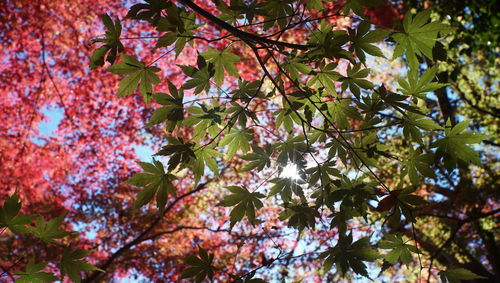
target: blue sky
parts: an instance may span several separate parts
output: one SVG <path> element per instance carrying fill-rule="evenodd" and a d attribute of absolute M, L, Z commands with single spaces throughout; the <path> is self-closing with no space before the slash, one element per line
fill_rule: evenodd
<path fill-rule="evenodd" d="M 61 121 L 64 117 L 64 113 L 63 109 L 59 107 L 45 106 L 41 111 L 47 118 L 38 125 L 38 129 L 43 136 L 48 137 L 55 137 L 54 131 L 56 130 Z M 132 147 L 136 150 L 137 158 L 141 161 L 151 161 L 151 158 L 154 152 L 149 146 L 141 145 L 135 145 Z M 35 137 L 33 141 L 39 145 L 43 145 L 43 140 Z"/>

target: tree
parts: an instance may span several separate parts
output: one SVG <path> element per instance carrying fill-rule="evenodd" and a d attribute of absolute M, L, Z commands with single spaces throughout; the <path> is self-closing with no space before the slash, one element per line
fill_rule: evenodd
<path fill-rule="evenodd" d="M 19 55 L 20 60 L 41 58 L 41 73 L 35 77 L 40 86 L 3 84 L 7 97 L 29 97 L 29 91 L 43 89 L 48 78 L 66 117 L 65 131 L 71 142 L 60 150 L 67 162 L 56 161 L 49 178 L 41 172 L 28 180 L 12 173 L 21 168 L 37 168 L 28 162 L 36 150 L 53 155 L 52 141 L 39 145 L 31 139 L 33 122 L 39 114 L 38 98 L 27 106 L 32 117 L 9 139 L 22 141 L 19 152 L 5 154 L 12 165 L 2 175 L 13 176 L 7 184 L 18 189 L 29 212 L 48 202 L 28 198 L 45 189 L 27 189 L 36 180 L 45 186 L 56 185 L 58 200 L 44 216 L 59 214 L 65 205 L 61 188 L 68 187 L 75 203 L 66 223 L 81 231 L 83 223 L 93 223 L 87 234 L 69 235 L 59 227 L 62 216 L 48 222 L 19 213 L 17 193 L 4 203 L 2 224 L 15 234 L 6 235 L 4 254 L 19 255 L 24 249 L 21 243 L 37 238 L 47 242 L 63 238 L 50 247 L 62 250 L 62 258 L 47 253 L 47 246 L 38 242 L 29 246 L 43 252 L 33 261 L 20 257 L 3 269 L 13 278 L 10 267 L 21 277 L 52 281 L 54 275 L 79 280 L 79 270 L 88 271 L 85 283 L 120 275 L 129 276 L 140 274 L 156 281 L 216 278 L 221 281 L 262 282 L 255 278 L 300 279 L 300 275 L 286 271 L 290 265 L 303 272 L 305 280 L 328 281 L 341 277 L 376 276 L 378 272 L 395 277 L 407 266 L 405 277 L 433 278 L 438 275 L 445 281 L 500 277 L 495 265 L 495 236 L 490 228 L 496 213 L 495 179 L 480 177 L 481 169 L 496 175 L 491 149 L 469 146 L 485 140 L 496 143 L 488 133 L 497 128 L 480 124 L 474 128 L 485 133 L 474 133 L 442 90 L 455 81 L 443 78 L 439 61 L 444 61 L 443 50 L 452 40 L 452 27 L 435 18 L 431 11 L 405 11 L 403 20 L 390 4 L 362 1 L 333 2 L 305 1 L 221 2 L 208 3 L 185 0 L 174 2 L 152 1 L 131 6 L 122 21 L 104 14 L 101 18 L 106 34 L 90 40 L 95 45 L 90 64 L 93 71 L 79 69 L 78 61 L 70 65 L 46 63 L 45 22 L 33 32 L 40 46 L 37 55 Z M 96 112 L 118 118 L 119 131 L 107 133 L 106 123 L 92 123 L 85 134 L 72 133 L 91 116 L 86 107 L 67 107 L 61 84 L 72 88 L 63 75 L 80 72 L 95 94 L 81 99 Z M 131 146 L 145 135 L 151 136 L 153 146 L 161 145 L 151 162 L 138 162 L 139 172 L 130 175 Z M 409 67 L 399 71 L 399 77 L 378 75 L 369 68 L 387 56 L 387 46 L 394 47 L 393 63 L 403 56 Z M 38 4 L 17 13 L 31 13 L 42 19 L 50 9 Z M 59 16 L 91 13 L 81 6 L 76 9 L 65 6 Z M 11 2 L 5 2 L 1 15 L 11 16 Z M 7 23 L 4 30 L 12 36 L 18 31 Z M 480 254 L 472 253 L 463 243 L 473 244 Z M 93 106 L 96 102 L 113 107 L 113 111 Z M 116 89 L 114 79 L 103 70 L 121 77 Z M 113 149 L 109 157 L 98 154 L 107 151 L 101 144 Z M 67 175 L 52 173 L 75 166 Z M 128 40 L 142 42 L 134 50 Z M 434 91 L 439 103 L 426 96 Z M 61 83 L 51 73 L 61 71 Z M 81 260 L 86 256 L 98 269 Z M 147 132 L 134 134 L 144 124 Z M 77 248 L 95 248 L 91 254 Z M 135 120 L 119 112 L 134 113 Z M 68 45 L 67 52 L 81 53 Z M 20 76 L 19 68 L 8 69 Z M 51 263 L 60 259 L 59 269 Z M 13 53 L 4 53 L 10 62 Z M 15 250 L 6 249 L 14 241 Z M 22 14 L 17 19 L 34 17 Z M 72 264 L 81 268 L 67 270 Z M 107 7 L 106 12 L 121 10 Z M 12 104 L 11 113 L 19 110 Z"/>

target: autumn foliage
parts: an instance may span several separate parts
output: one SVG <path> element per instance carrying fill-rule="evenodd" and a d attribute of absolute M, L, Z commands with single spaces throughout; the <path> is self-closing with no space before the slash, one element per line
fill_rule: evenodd
<path fill-rule="evenodd" d="M 456 55 L 454 27 L 444 20 L 446 14 L 433 13 L 427 0 L 414 7 L 403 1 L 274 1 L 132 1 L 6 1 L 0 1 L 0 118 L 0 274 L 0 282 L 107 282 L 117 278 L 155 282 L 201 281 L 234 282 L 313 282 L 354 281 L 363 277 L 394 281 L 404 278 L 410 282 L 499 279 L 496 221 L 498 209 L 496 148 L 483 147 L 483 142 L 498 147 L 496 114 L 485 110 L 459 94 L 466 88 L 452 66 L 463 62 Z M 480 122 L 468 120 L 476 114 L 485 115 Z M 482 83 L 494 91 L 498 83 Z M 445 90 L 459 93 L 456 99 Z M 491 74 L 477 80 L 491 80 Z"/>

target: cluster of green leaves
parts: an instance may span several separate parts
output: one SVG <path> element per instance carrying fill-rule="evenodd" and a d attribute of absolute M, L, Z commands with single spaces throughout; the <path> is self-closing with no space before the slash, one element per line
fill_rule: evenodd
<path fill-rule="evenodd" d="M 480 165 L 480 161 L 479 154 L 467 145 L 470 144 L 476 144 L 492 136 L 471 132 L 462 133 L 466 128 L 470 121 L 465 120 L 452 127 L 451 128 L 451 123 L 448 119 L 446 126 L 445 133 L 445 137 L 434 142 L 431 146 L 437 148 L 436 154 L 438 158 L 442 158 L 445 166 L 449 170 L 456 168 L 458 160 L 466 163 L 470 163 Z"/>
<path fill-rule="evenodd" d="M 351 269 L 356 273 L 369 278 L 366 265 L 362 262 L 370 262 L 378 259 L 380 255 L 377 250 L 371 247 L 369 238 L 362 238 L 353 242 L 352 233 L 345 236 L 341 235 L 336 246 L 326 251 L 319 256 L 325 258 L 324 267 L 326 271 L 330 270 L 333 264 L 335 264 L 338 270 L 344 274 Z"/>
<path fill-rule="evenodd" d="M 449 170 L 456 168 L 458 162 L 480 164 L 479 155 L 467 145 L 480 142 L 490 136 L 464 132 L 468 122 L 442 127 L 424 106 L 427 93 L 446 86 L 436 79 L 437 67 L 428 66 L 427 70 L 420 72 L 420 63 L 432 62 L 434 48 L 439 39 L 454 30 L 449 26 L 431 19 L 431 10 L 415 14 L 408 12 L 397 30 L 387 30 L 375 27 L 366 20 L 360 20 L 356 29 L 340 30 L 323 20 L 308 36 L 308 44 L 290 52 L 291 45 L 249 35 L 229 25 L 244 19 L 251 23 L 258 16 L 263 18 L 262 29 L 266 31 L 273 27 L 284 29 L 293 28 L 286 18 L 294 18 L 296 0 L 252 2 L 236 0 L 227 4 L 222 1 L 216 3 L 219 14 L 211 20 L 240 40 L 259 57 L 262 69 L 267 70 L 256 46 L 269 52 L 273 50 L 283 57 L 283 64 L 276 64 L 277 73 L 265 72 L 267 79 L 245 81 L 240 78 L 237 67 L 241 56 L 234 54 L 232 43 L 218 49 L 208 46 L 199 53 L 196 65 L 179 65 L 187 79 L 179 89 L 169 82 L 169 94 L 156 92 L 151 88 L 161 80 L 155 73 L 160 70 L 127 55 L 121 55 L 121 61 L 106 69 L 113 73 L 127 76 L 120 82 L 118 95 L 123 96 L 134 92 L 139 84 L 141 93 L 148 104 L 151 97 L 162 106 L 154 111 L 148 126 L 165 123 L 170 136 L 158 155 L 168 157 L 168 168 L 164 168 L 161 162 L 139 163 L 145 172 L 138 173 L 125 183 L 145 188 L 137 196 L 136 209 L 151 202 L 155 195 L 158 208 L 162 214 L 168 195 L 176 196 L 173 182 L 178 169 L 190 168 L 197 183 L 205 174 L 205 167 L 218 176 L 221 164 L 239 158 L 246 162 L 241 171 L 267 172 L 270 167 L 282 168 L 293 163 L 298 169 L 297 178 L 279 176 L 268 181 L 271 185 L 267 195 L 242 186 L 228 186 L 229 193 L 218 205 L 231 208 L 229 215 L 231 229 L 246 216 L 252 225 L 258 222 L 258 210 L 264 206 L 263 199 L 276 196 L 282 208 L 279 218 L 298 230 L 315 229 L 325 207 L 330 213 L 330 228 L 339 231 L 337 244 L 322 254 L 326 271 L 333 267 L 344 274 L 349 271 L 368 277 L 366 262 L 383 259 L 385 266 L 401 262 L 408 265 L 418 250 L 398 235 L 385 233 L 384 240 L 372 244 L 369 237 L 354 240 L 349 223 L 352 219 L 367 219 L 376 213 L 386 218 L 391 226 L 400 227 L 414 221 L 414 209 L 427 203 L 415 191 L 422 178 L 436 178 L 433 166 L 444 166 Z M 187 12 L 186 8 L 197 4 L 186 0 L 182 8 L 168 2 L 151 0 L 131 7 L 128 18 L 147 21 L 160 32 L 164 32 L 155 48 L 174 46 L 178 56 L 197 31 L 198 25 L 193 14 Z M 382 85 L 376 86 L 370 79 L 371 70 L 367 65 L 367 56 L 385 57 L 376 43 L 385 39 L 396 44 L 393 59 L 405 56 L 409 66 L 407 74 L 398 79 L 399 88 L 391 90 Z M 275 131 L 285 128 L 284 139 L 270 145 L 256 140 L 254 131 L 248 127 L 250 121 L 257 125 L 264 119 L 251 110 L 250 105 L 260 99 L 278 101 L 281 95 L 280 109 L 272 111 Z M 218 271 L 213 265 L 214 257 L 200 248 L 199 257 L 191 256 L 184 261 L 190 266 L 181 276 L 200 282 Z M 398 161 L 399 176 L 395 176 L 398 185 L 387 187 L 380 176 L 381 163 L 389 159 Z M 350 0 L 344 6 L 344 13 L 353 12 L 361 16 L 364 8 L 374 7 L 378 1 Z M 404 148 L 394 146 L 387 137 L 380 137 L 378 128 L 392 128 L 386 132 L 406 138 Z M 227 75 L 238 78 L 238 86 L 228 91 L 224 89 Z M 184 91 L 191 89 L 198 100 L 185 107 Z M 322 10 L 323 1 L 309 1 L 306 9 Z M 225 96 L 228 102 L 213 96 L 212 81 Z M 190 141 L 176 134 L 177 129 L 188 129 L 192 135 Z M 344 73 L 338 69 L 342 59 L 348 64 Z M 442 277 L 452 282 L 453 276 L 443 271 Z M 307 167 L 308 154 L 317 165 Z M 315 157 L 319 151 L 328 153 L 318 161 Z M 293 86 L 292 91 L 285 87 L 286 79 Z M 379 250 L 391 250 L 383 255 Z M 354 172 L 358 172 L 355 178 L 349 177 Z"/>
<path fill-rule="evenodd" d="M 105 64 L 105 60 L 112 64 L 114 63 L 118 52 L 122 52 L 124 49 L 124 47 L 120 40 L 122 28 L 120 20 L 118 19 L 113 23 L 112 19 L 106 14 L 101 16 L 102 21 L 107 29 L 105 38 L 96 39 L 92 42 L 101 42 L 105 44 L 98 48 L 94 51 L 90 60 L 90 68 L 95 69 Z"/>
<path fill-rule="evenodd" d="M 119 75 L 129 75 L 120 81 L 117 96 L 122 97 L 132 94 L 140 84 L 140 91 L 146 103 L 149 104 L 152 91 L 152 85 L 160 83 L 160 78 L 155 73 L 160 71 L 159 68 L 152 66 L 148 66 L 144 63 L 139 61 L 132 56 L 121 54 L 120 57 L 122 61 L 107 68 L 107 71 Z"/>
<path fill-rule="evenodd" d="M 8 228 L 12 233 L 19 234 L 30 234 L 39 239 L 47 243 L 54 243 L 56 239 L 59 239 L 70 235 L 71 233 L 61 228 L 62 221 L 64 220 L 64 214 L 46 222 L 39 214 L 38 217 L 20 213 L 21 207 L 21 203 L 16 192 L 8 198 L 0 208 L 0 228 L 2 232 Z M 65 249 L 59 263 L 60 278 L 49 272 L 42 271 L 49 264 L 46 262 L 35 262 L 35 258 L 30 258 L 26 266 L 24 271 L 14 272 L 18 277 L 15 283 L 48 282 L 54 282 L 58 280 L 63 280 L 66 274 L 72 282 L 81 282 L 81 271 L 104 271 L 81 259 L 88 255 L 90 251 L 79 249 L 73 250 L 68 245 Z"/>
<path fill-rule="evenodd" d="M 123 183 L 143 187 L 145 188 L 138 194 L 134 207 L 137 209 L 150 202 L 156 194 L 156 200 L 157 206 L 162 214 L 167 201 L 168 195 L 176 196 L 176 191 L 172 181 L 177 178 L 173 174 L 166 173 L 162 163 L 156 160 L 152 162 L 154 163 L 138 162 L 138 163 L 144 171 L 143 173 L 137 173 Z"/>
<path fill-rule="evenodd" d="M 393 39 L 398 43 L 394 51 L 393 58 L 397 58 L 401 56 L 405 53 L 409 66 L 411 70 L 418 70 L 418 61 L 417 56 L 424 56 L 430 59 L 433 59 L 433 55 L 432 51 L 436 41 L 438 40 L 438 35 L 443 36 L 453 31 L 451 27 L 438 21 L 432 21 L 428 23 L 432 11 L 428 9 L 414 16 L 409 13 L 407 13 L 403 21 L 403 25 L 404 31 L 396 33 L 392 35 Z"/>
<path fill-rule="evenodd" d="M 231 186 L 227 188 L 232 194 L 230 195 L 226 195 L 219 205 L 230 207 L 236 205 L 232 210 L 230 216 L 231 226 L 232 226 L 239 221 L 246 215 L 251 223 L 255 223 L 255 210 L 263 207 L 263 204 L 260 199 L 265 197 L 265 195 L 261 193 L 255 192 L 250 192 L 247 188 L 238 186 Z"/>

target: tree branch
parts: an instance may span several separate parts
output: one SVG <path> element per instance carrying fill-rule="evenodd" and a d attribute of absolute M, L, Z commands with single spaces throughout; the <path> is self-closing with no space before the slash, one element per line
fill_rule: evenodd
<path fill-rule="evenodd" d="M 209 181 L 199 184 L 195 189 L 183 194 L 177 198 L 171 203 L 166 208 L 163 214 L 159 216 L 140 234 L 134 239 L 129 242 L 123 246 L 115 252 L 101 265 L 99 265 L 99 269 L 105 270 L 119 257 L 125 252 L 131 249 L 131 248 L 148 239 L 149 238 L 144 238 L 147 234 L 153 230 L 163 217 L 167 213 L 180 201 L 185 198 L 200 191 L 205 189 L 207 184 Z M 94 271 L 92 274 L 81 282 L 86 283 L 94 282 L 102 273 L 98 271 Z"/>
<path fill-rule="evenodd" d="M 307 50 L 312 46 L 306 45 L 296 44 L 279 41 L 274 40 L 257 35 L 245 32 L 240 30 L 220 19 L 210 13 L 199 6 L 193 2 L 189 0 L 177 0 L 181 3 L 189 7 L 194 11 L 208 20 L 212 22 L 221 28 L 229 32 L 239 38 L 245 41 L 250 42 L 262 43 L 295 49 L 303 50 Z"/>

